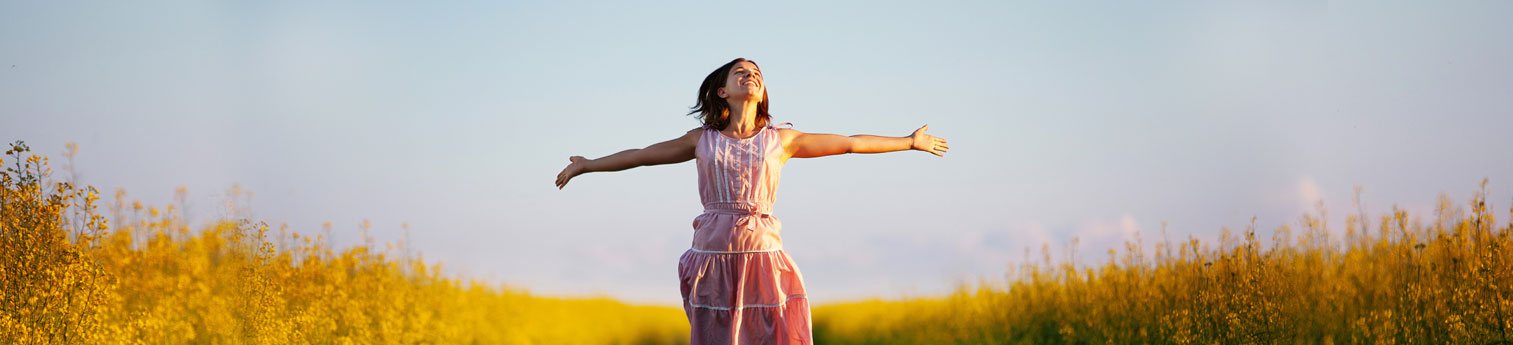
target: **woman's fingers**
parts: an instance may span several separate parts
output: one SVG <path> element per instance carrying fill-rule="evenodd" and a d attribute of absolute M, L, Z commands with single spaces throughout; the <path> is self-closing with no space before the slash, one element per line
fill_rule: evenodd
<path fill-rule="evenodd" d="M 574 166 L 588 159 L 581 156 L 570 156 L 569 158 L 570 164 L 561 172 L 556 176 L 555 184 L 560 190 L 564 187 L 576 173 L 574 171 Z"/>
<path fill-rule="evenodd" d="M 942 156 L 950 149 L 945 139 L 922 133 L 928 129 L 928 125 L 925 125 L 915 132 L 916 149 L 922 150 L 938 156 Z"/>
<path fill-rule="evenodd" d="M 948 151 L 950 147 L 945 139 L 937 137 L 932 136 L 934 148 L 930 151 L 938 156 L 941 156 Z"/>
<path fill-rule="evenodd" d="M 567 169 L 565 169 L 560 173 L 558 174 L 555 181 L 555 185 L 560 189 L 564 187 L 571 178 Z"/>

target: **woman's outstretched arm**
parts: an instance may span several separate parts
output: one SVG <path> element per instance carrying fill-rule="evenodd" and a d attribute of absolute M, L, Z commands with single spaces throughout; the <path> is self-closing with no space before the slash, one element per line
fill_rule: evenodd
<path fill-rule="evenodd" d="M 919 150 L 942 156 L 949 148 L 945 139 L 926 134 L 929 125 L 925 125 L 906 137 L 891 137 L 868 135 L 845 136 L 830 134 L 814 134 L 784 129 L 785 149 L 795 158 L 807 158 L 849 153 L 878 153 L 908 150 Z"/>
<path fill-rule="evenodd" d="M 618 171 L 643 166 L 678 163 L 690 160 L 695 158 L 695 150 L 702 131 L 696 130 L 691 130 L 680 137 L 654 144 L 642 149 L 630 149 L 597 159 L 590 160 L 580 156 L 570 156 L 570 163 L 556 178 L 555 185 L 560 189 L 564 187 L 570 179 L 582 173 Z"/>

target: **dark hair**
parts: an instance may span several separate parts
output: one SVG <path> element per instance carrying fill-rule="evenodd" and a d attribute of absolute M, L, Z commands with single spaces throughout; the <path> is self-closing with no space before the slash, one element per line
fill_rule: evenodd
<path fill-rule="evenodd" d="M 696 105 L 691 108 L 690 115 L 697 114 L 702 123 L 717 130 L 721 130 L 729 125 L 729 104 L 717 94 L 718 89 L 724 86 L 728 79 L 730 70 L 739 62 L 745 61 L 757 65 L 754 61 L 743 58 L 737 58 L 712 71 L 704 80 L 699 89 Z M 756 125 L 759 127 L 767 125 L 771 117 L 768 111 L 768 98 L 764 82 L 762 100 L 757 104 Z"/>

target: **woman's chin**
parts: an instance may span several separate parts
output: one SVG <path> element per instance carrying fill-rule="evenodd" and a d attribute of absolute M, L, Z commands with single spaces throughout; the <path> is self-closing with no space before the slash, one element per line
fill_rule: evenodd
<path fill-rule="evenodd" d="M 739 100 L 750 101 L 761 101 L 761 94 L 741 93 L 737 93 L 735 94 L 730 94 L 726 99 L 733 101 Z"/>

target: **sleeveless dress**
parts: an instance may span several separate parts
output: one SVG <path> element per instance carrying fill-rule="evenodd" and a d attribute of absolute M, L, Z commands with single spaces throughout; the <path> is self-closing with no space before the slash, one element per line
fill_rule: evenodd
<path fill-rule="evenodd" d="M 799 269 L 782 248 L 780 235 L 781 223 L 771 212 L 779 180 L 783 149 L 777 128 L 769 125 L 750 138 L 742 139 L 731 138 L 710 127 L 704 128 L 696 149 L 699 189 L 704 212 L 693 220 L 694 233 L 691 247 L 679 259 L 679 271 L 684 308 L 691 326 L 690 344 L 694 345 L 733 344 L 812 344 L 810 309 Z"/>

